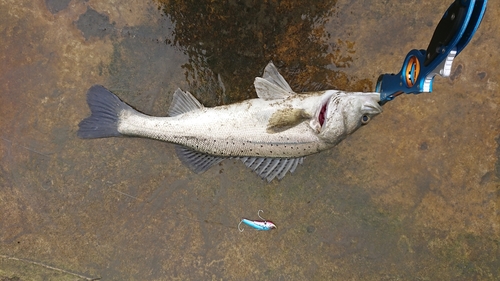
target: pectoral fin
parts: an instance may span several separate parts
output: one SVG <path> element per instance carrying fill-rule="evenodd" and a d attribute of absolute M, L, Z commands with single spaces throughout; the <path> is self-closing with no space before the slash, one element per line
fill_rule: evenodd
<path fill-rule="evenodd" d="M 277 110 L 270 118 L 267 127 L 267 133 L 276 133 L 284 131 L 297 125 L 303 122 L 303 121 L 311 118 L 311 116 L 302 109 L 288 108 L 287 109 Z"/>

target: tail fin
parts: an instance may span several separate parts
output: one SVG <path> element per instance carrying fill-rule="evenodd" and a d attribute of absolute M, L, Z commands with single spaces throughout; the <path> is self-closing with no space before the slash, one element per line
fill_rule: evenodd
<path fill-rule="evenodd" d="M 100 138 L 122 136 L 118 131 L 118 124 L 120 112 L 125 109 L 131 109 L 131 107 L 124 103 L 115 95 L 101 85 L 94 85 L 87 91 L 87 102 L 91 111 L 91 115 L 79 123 L 79 129 L 77 133 L 78 137 L 83 138 Z"/>

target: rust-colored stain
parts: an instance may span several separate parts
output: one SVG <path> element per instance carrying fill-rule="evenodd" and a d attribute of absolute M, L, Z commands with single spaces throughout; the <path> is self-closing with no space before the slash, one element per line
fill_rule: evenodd
<path fill-rule="evenodd" d="M 372 82 L 368 79 L 360 79 L 346 74 L 340 69 L 349 67 L 353 60 L 351 56 L 355 53 L 355 43 L 339 39 L 332 42 L 329 31 L 324 28 L 324 24 L 336 11 L 336 1 L 316 1 L 307 2 L 293 1 L 236 1 L 231 3 L 207 1 L 198 1 L 194 4 L 188 4 L 184 1 L 159 1 L 163 10 L 176 24 L 171 44 L 183 46 L 190 57 L 190 63 L 184 66 L 187 79 L 190 83 L 191 91 L 202 97 L 212 97 L 215 102 L 208 100 L 205 104 L 214 105 L 233 102 L 255 97 L 252 81 L 254 77 L 259 75 L 268 61 L 273 60 L 285 77 L 288 77 L 294 89 L 298 92 L 336 88 L 352 91 L 370 90 Z M 220 87 L 221 79 L 227 85 Z M 341 70 L 334 70 L 328 67 L 333 66 Z"/>
<path fill-rule="evenodd" d="M 432 94 L 403 95 L 385 105 L 383 113 L 331 151 L 308 157 L 293 175 L 267 185 L 236 160 L 227 160 L 202 175 L 193 174 L 177 160 L 173 145 L 145 139 L 129 138 L 83 140 L 76 138 L 77 123 L 89 114 L 84 95 L 93 84 L 102 84 L 137 109 L 151 115 L 165 116 L 176 87 L 191 91 L 207 106 L 226 104 L 256 97 L 252 82 L 271 59 L 297 92 L 331 89 L 371 92 L 380 73 L 397 73 L 408 50 L 426 48 L 436 24 L 451 2 L 400 3 L 383 1 L 150 1 L 111 1 L 25 0 L 0 2 L 0 201 L 0 280 L 220 280 L 497 280 L 500 275 L 500 169 L 499 58 L 493 52 L 500 43 L 497 34 L 499 6 L 491 2 L 478 32 L 453 65 L 451 78 L 436 77 Z M 237 226 L 242 217 L 252 216 L 260 209 L 279 227 L 274 232 L 238 231 Z"/>

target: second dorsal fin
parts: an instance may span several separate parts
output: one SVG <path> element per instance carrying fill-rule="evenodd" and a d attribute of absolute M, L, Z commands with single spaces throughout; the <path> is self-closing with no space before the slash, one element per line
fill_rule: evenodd
<path fill-rule="evenodd" d="M 191 93 L 183 91 L 178 88 L 174 93 L 172 102 L 170 107 L 168 111 L 168 116 L 175 116 L 194 110 L 204 108 L 204 107 Z"/>
<path fill-rule="evenodd" d="M 295 94 L 289 85 L 283 77 L 278 71 L 272 62 L 269 62 L 264 71 L 262 78 L 260 77 L 255 78 L 254 85 L 256 89 L 257 94 L 259 98 L 267 100 L 276 99 L 282 99 L 290 96 Z"/>

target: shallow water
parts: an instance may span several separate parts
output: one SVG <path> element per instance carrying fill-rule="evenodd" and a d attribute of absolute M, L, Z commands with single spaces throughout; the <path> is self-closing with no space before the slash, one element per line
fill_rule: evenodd
<path fill-rule="evenodd" d="M 165 116 L 175 88 L 189 90 L 207 107 L 254 98 L 253 80 L 271 59 L 296 91 L 336 88 L 341 90 L 372 91 L 379 74 L 398 72 L 406 53 L 413 48 L 425 49 L 436 25 L 450 3 L 377 1 L 230 1 L 222 5 L 206 1 L 92 1 L 0 1 L 0 187 L 0 279 L 18 277 L 22 280 L 66 280 L 100 278 L 113 280 L 497 280 L 500 275 L 500 138 L 498 106 L 500 102 L 497 46 L 500 5 L 491 1 L 483 23 L 472 41 L 455 60 L 450 78 L 436 77 L 433 94 L 402 96 L 384 106 L 384 112 L 332 150 L 308 157 L 292 176 L 267 184 L 236 160 L 228 160 L 198 176 L 179 163 L 172 145 L 151 140 L 131 138 L 80 140 L 76 136 L 78 122 L 89 114 L 84 95 L 92 84 L 102 84 L 132 106 L 150 115 Z M 263 216 L 279 226 L 271 232 L 238 231 L 237 226 L 242 217 L 257 219 L 257 210 L 264 210 Z"/>

